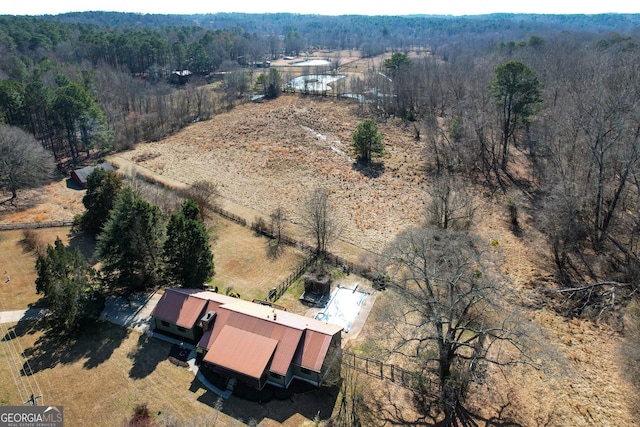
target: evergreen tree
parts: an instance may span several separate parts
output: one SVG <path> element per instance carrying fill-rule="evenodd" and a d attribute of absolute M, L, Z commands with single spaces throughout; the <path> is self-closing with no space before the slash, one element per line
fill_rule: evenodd
<path fill-rule="evenodd" d="M 108 219 L 109 215 L 115 204 L 122 189 L 122 180 L 112 171 L 107 171 L 101 168 L 95 168 L 87 178 L 87 191 L 82 200 L 86 210 L 81 219 L 81 225 L 83 229 L 94 236 L 100 232 Z"/>
<path fill-rule="evenodd" d="M 378 127 L 375 121 L 368 119 L 366 119 L 358 125 L 357 129 L 352 136 L 352 145 L 356 153 L 360 158 L 361 161 L 368 162 L 370 161 L 374 153 L 380 155 L 383 153 L 384 147 L 382 143 L 383 134 L 378 132 Z"/>
<path fill-rule="evenodd" d="M 501 169 L 506 170 L 508 158 L 509 141 L 516 142 L 516 130 L 521 126 L 527 127 L 542 101 L 541 89 L 543 85 L 538 81 L 536 72 L 520 61 L 511 61 L 498 66 L 495 70 L 495 76 L 488 88 L 499 110 L 499 117 L 502 133 L 502 148 Z"/>
<path fill-rule="evenodd" d="M 47 318 L 53 327 L 66 331 L 71 331 L 78 325 L 81 320 L 92 317 L 97 319 L 102 307 L 96 307 L 92 302 L 91 295 L 95 277 L 95 272 L 77 248 L 70 249 L 65 247 L 61 240 L 57 237 L 54 246 L 48 245 L 45 253 L 38 255 L 36 262 L 37 277 L 36 282 L 36 290 L 38 294 L 43 294 L 48 302 L 49 314 Z"/>
<path fill-rule="evenodd" d="M 97 254 L 102 263 L 102 270 L 108 284 L 124 286 L 131 289 L 142 288 L 157 285 L 158 275 L 161 258 L 162 226 L 162 214 L 158 207 L 149 203 L 134 192 L 131 188 L 127 187 L 123 191 L 97 240 Z"/>
<path fill-rule="evenodd" d="M 182 204 L 182 209 L 171 216 L 167 229 L 167 238 L 164 245 L 165 277 L 171 283 L 190 288 L 202 288 L 205 282 L 213 276 L 214 272 L 213 256 L 211 252 L 208 233 L 203 223 L 200 219 L 200 214 L 197 204 L 191 200 L 187 200 Z"/>
<path fill-rule="evenodd" d="M 384 66 L 387 72 L 390 76 L 394 77 L 400 72 L 409 70 L 413 66 L 413 62 L 406 54 L 402 53 L 396 52 L 389 58 L 384 61 Z"/>

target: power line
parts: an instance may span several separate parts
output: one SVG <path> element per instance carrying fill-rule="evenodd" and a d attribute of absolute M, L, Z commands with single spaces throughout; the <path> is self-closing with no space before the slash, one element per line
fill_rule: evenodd
<path fill-rule="evenodd" d="M 9 337 L 4 327 L 0 323 L 0 333 L 4 334 L 2 340 L 5 344 L 3 347 L 7 356 L 7 360 L 13 381 L 19 394 L 20 400 L 24 401 L 28 394 L 27 388 L 22 379 L 20 374 L 20 370 L 17 363 L 15 354 L 9 343 Z"/>
<path fill-rule="evenodd" d="M 21 399 L 25 404 L 30 403 L 34 406 L 38 404 L 38 399 L 43 399 L 43 394 L 35 376 L 32 367 L 21 346 L 14 328 L 9 331 L 4 325 L 0 323 L 0 331 L 3 335 L 2 341 L 5 342 L 5 351 L 8 357 L 9 369 Z M 4 311 L 4 306 L 0 301 L 0 309 Z M 25 362 L 21 363 L 22 359 Z"/>

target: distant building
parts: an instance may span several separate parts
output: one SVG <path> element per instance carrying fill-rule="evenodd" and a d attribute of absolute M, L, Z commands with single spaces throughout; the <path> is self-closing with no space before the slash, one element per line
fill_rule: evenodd
<path fill-rule="evenodd" d="M 169 83 L 171 84 L 175 84 L 182 85 L 187 83 L 192 74 L 193 73 L 189 70 L 174 70 L 169 78 Z"/>
<path fill-rule="evenodd" d="M 103 169 L 107 171 L 115 171 L 114 167 L 108 163 L 102 163 L 97 165 L 74 170 L 70 174 L 73 179 L 84 188 L 87 188 L 87 178 L 91 173 L 94 169 L 99 168 Z"/>
<path fill-rule="evenodd" d="M 221 375 L 235 379 L 257 389 L 262 389 L 267 383 L 284 388 L 288 387 L 294 378 L 320 386 L 327 375 L 330 367 L 340 363 L 342 327 L 273 308 L 209 291 L 171 288 L 167 289 L 152 313 L 156 331 L 171 334 L 197 343 L 198 351 L 203 354 L 202 363 Z"/>

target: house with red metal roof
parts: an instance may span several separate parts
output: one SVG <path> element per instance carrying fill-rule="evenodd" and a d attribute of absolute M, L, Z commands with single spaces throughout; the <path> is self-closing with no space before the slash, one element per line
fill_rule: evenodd
<path fill-rule="evenodd" d="M 163 332 L 195 342 L 202 357 L 202 363 L 218 374 L 234 379 L 261 390 L 267 383 L 287 388 L 295 377 L 320 387 L 332 366 L 340 367 L 342 327 L 274 308 L 209 291 L 175 288 L 166 290 L 152 313 L 156 331 Z"/>

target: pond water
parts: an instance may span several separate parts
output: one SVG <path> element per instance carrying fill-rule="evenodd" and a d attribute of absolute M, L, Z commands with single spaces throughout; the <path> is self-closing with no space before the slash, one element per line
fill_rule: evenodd
<path fill-rule="evenodd" d="M 291 64 L 294 66 L 326 66 L 331 64 L 331 61 L 324 59 L 311 59 Z"/>
<path fill-rule="evenodd" d="M 323 92 L 332 89 L 330 84 L 346 77 L 343 75 L 304 75 L 296 78 L 288 82 L 288 86 L 296 89 L 302 91 L 306 90 L 312 92 Z"/>
<path fill-rule="evenodd" d="M 358 291 L 357 286 L 353 289 L 346 288 L 339 286 L 334 290 L 329 301 L 320 312 L 315 315 L 315 319 L 325 322 L 341 326 L 343 327 L 345 332 L 349 331 L 353 322 L 357 316 L 364 301 L 368 295 L 366 292 Z"/>

